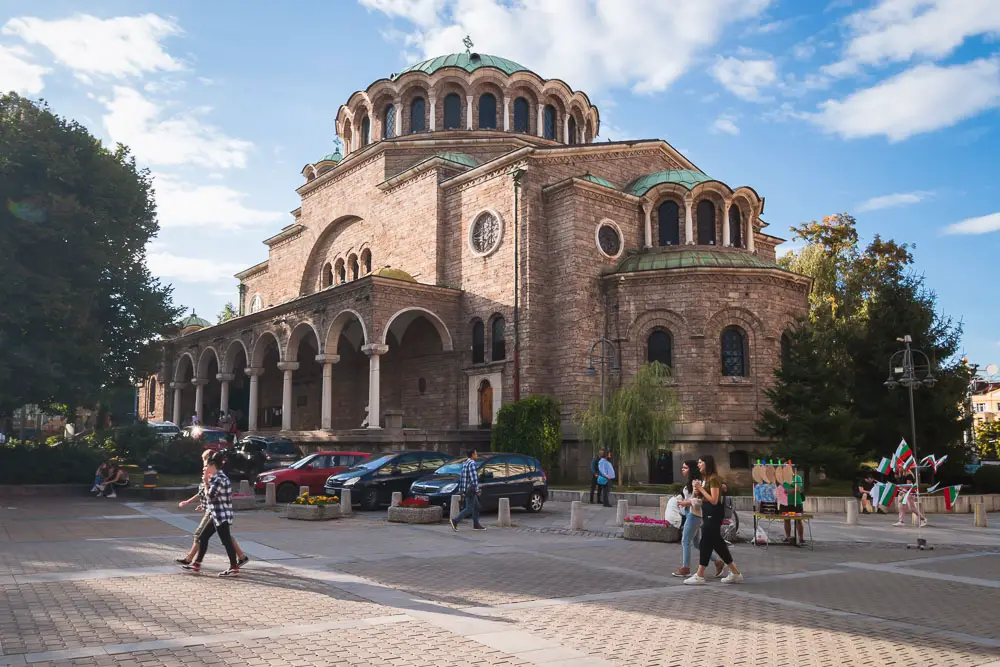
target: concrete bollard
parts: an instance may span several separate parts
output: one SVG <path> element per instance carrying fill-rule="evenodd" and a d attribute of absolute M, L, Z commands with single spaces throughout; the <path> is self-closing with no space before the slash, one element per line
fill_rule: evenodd
<path fill-rule="evenodd" d="M 619 500 L 617 505 L 616 526 L 624 526 L 625 520 L 629 515 L 628 512 L 628 500 Z"/>
<path fill-rule="evenodd" d="M 584 517 L 582 503 L 581 501 L 572 501 L 571 506 L 570 529 L 580 531 L 584 530 Z"/>
<path fill-rule="evenodd" d="M 859 525 L 859 500 L 852 498 L 847 500 L 846 505 L 846 523 L 849 525 Z"/>
<path fill-rule="evenodd" d="M 251 495 L 252 492 L 249 480 L 240 480 L 239 489 L 239 495 Z"/>
<path fill-rule="evenodd" d="M 915 513 L 911 513 L 910 516 L 911 527 L 918 527 L 919 525 L 919 519 L 917 514 Z"/>
<path fill-rule="evenodd" d="M 391 507 L 396 507 L 401 505 L 402 499 L 402 492 L 393 492 L 391 499 Z"/>
<path fill-rule="evenodd" d="M 987 515 L 985 503 L 976 503 L 974 506 L 974 527 L 987 528 Z"/>
<path fill-rule="evenodd" d="M 667 496 L 659 496 L 659 507 L 658 520 L 665 520 L 666 510 L 669 499 Z"/>
<path fill-rule="evenodd" d="M 266 483 L 265 492 L 265 506 L 276 506 L 276 488 L 274 482 Z"/>
<path fill-rule="evenodd" d="M 499 498 L 498 515 L 498 525 L 501 527 L 511 527 L 512 525 L 510 510 L 510 502 L 509 498 Z"/>
<path fill-rule="evenodd" d="M 341 516 L 346 516 L 352 514 L 352 507 L 351 490 L 348 488 L 343 488 L 340 493 L 340 498 Z"/>
<path fill-rule="evenodd" d="M 452 495 L 451 497 L 449 517 L 451 519 L 455 519 L 460 513 L 461 495 Z"/>

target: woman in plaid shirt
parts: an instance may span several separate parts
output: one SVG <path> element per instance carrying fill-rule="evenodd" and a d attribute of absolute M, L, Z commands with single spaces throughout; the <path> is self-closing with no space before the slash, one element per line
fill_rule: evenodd
<path fill-rule="evenodd" d="M 232 504 L 232 487 L 229 478 L 222 470 L 225 457 L 222 452 L 218 452 L 209 459 L 206 471 L 207 482 L 204 492 L 207 508 L 212 520 L 200 535 L 198 552 L 194 562 L 183 567 L 199 574 L 208 544 L 213 534 L 218 533 L 229 557 L 230 563 L 229 569 L 219 574 L 220 577 L 232 577 L 239 574 L 239 565 L 231 534 L 231 527 L 234 516 Z"/>
<path fill-rule="evenodd" d="M 203 467 L 202 472 L 203 480 L 198 487 L 198 492 L 190 498 L 179 502 L 178 507 L 183 508 L 198 500 L 198 509 L 204 511 L 200 522 L 194 533 L 192 546 L 186 556 L 177 558 L 174 561 L 182 566 L 190 565 L 197 554 L 201 535 L 212 521 L 208 503 L 204 495 L 206 484 L 208 478 L 205 473 L 208 465 L 209 458 L 213 456 L 215 452 L 206 449 L 202 453 Z M 251 559 L 241 548 L 237 540 L 233 536 L 232 541 L 238 557 L 238 564 L 241 568 Z"/>

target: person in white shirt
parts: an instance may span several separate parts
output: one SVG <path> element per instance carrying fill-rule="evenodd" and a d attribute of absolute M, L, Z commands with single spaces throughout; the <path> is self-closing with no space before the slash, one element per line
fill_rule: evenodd
<path fill-rule="evenodd" d="M 603 503 L 605 507 L 611 507 L 609 494 L 612 481 L 616 478 L 615 471 L 610 459 L 612 455 L 609 450 L 601 459 L 598 464 L 598 469 L 599 475 L 605 479 L 605 483 L 599 487 L 603 495 Z"/>

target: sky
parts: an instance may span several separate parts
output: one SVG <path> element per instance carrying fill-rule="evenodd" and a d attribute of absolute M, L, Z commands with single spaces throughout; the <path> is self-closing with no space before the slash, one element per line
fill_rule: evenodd
<path fill-rule="evenodd" d="M 750 185 L 766 198 L 767 232 L 790 239 L 789 226 L 845 211 L 854 214 L 865 242 L 876 234 L 915 245 L 915 268 L 937 294 L 939 310 L 964 326 L 963 352 L 981 366 L 1000 361 L 1000 310 L 992 305 L 990 278 L 1000 239 L 998 184 L 1000 76 L 1000 0 L 306 0 L 296 3 L 111 0 L 0 0 L 0 88 L 47 100 L 56 113 L 78 120 L 104 141 L 125 143 L 153 174 L 161 231 L 146 252 L 150 271 L 174 286 L 175 300 L 210 320 L 238 294 L 234 273 L 268 258 L 262 241 L 292 221 L 303 167 L 332 151 L 336 111 L 354 91 L 426 57 L 463 51 L 462 38 L 469 34 L 478 52 L 503 56 L 588 93 L 601 111 L 600 140 L 663 138 L 707 173 L 731 186 Z"/>

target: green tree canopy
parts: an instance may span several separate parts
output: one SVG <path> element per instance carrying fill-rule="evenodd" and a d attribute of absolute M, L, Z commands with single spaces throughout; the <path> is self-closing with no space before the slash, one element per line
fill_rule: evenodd
<path fill-rule="evenodd" d="M 238 316 L 236 311 L 232 302 L 227 302 L 224 306 L 222 311 L 218 315 L 218 324 L 220 324 L 230 320 Z"/>
<path fill-rule="evenodd" d="M 22 404 L 59 402 L 72 406 L 94 401 L 101 387 L 130 384 L 151 370 L 156 357 L 148 343 L 170 326 L 180 311 L 172 306 L 171 290 L 151 276 L 145 263 L 145 247 L 158 230 L 149 173 L 137 168 L 126 146 L 108 150 L 81 125 L 54 115 L 47 106 L 11 94 L 0 97 L 0 266 L 4 272 L 0 285 L 0 415 Z"/>
<path fill-rule="evenodd" d="M 982 459 L 993 460 L 1000 459 L 1000 421 L 983 421 L 976 425 L 974 432 L 975 444 L 978 454 Z"/>

